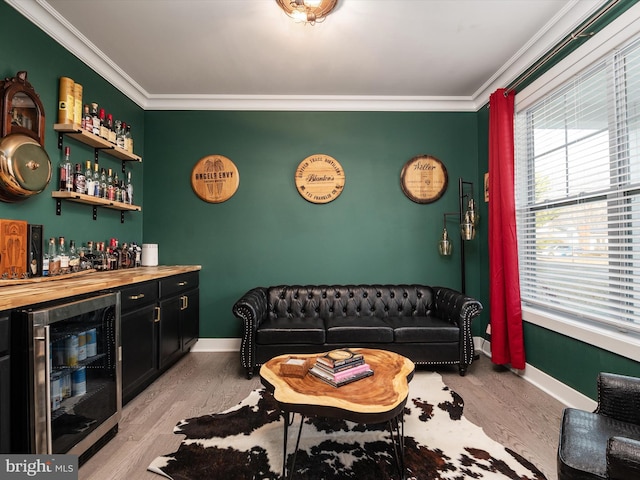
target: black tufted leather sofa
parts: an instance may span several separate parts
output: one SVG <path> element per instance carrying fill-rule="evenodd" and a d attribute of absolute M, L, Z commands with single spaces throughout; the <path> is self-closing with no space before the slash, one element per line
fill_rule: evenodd
<path fill-rule="evenodd" d="M 558 480 L 625 480 L 640 479 L 640 378 L 607 373 L 600 373 L 598 377 L 598 406 L 594 413 L 572 408 L 564 409 L 560 430 L 560 435 L 557 454 L 557 468 Z"/>
<path fill-rule="evenodd" d="M 483 310 L 480 302 L 449 288 L 418 285 L 283 285 L 253 288 L 233 305 L 233 314 L 244 323 L 241 347 L 241 363 L 250 379 L 256 368 L 275 356 L 284 354 L 317 353 L 346 346 L 377 348 L 393 351 L 409 358 L 416 364 L 458 364 L 461 376 L 474 359 L 474 347 L 470 329 L 471 321 Z"/>

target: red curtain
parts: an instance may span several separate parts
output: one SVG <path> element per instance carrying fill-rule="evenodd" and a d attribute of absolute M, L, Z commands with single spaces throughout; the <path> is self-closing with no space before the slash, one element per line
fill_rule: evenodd
<path fill-rule="evenodd" d="M 489 121 L 489 234 L 491 345 L 492 362 L 499 365 L 510 364 L 513 369 L 525 369 L 525 359 L 517 250 L 514 187 L 514 100 L 515 92 L 499 89 L 490 96 Z"/>

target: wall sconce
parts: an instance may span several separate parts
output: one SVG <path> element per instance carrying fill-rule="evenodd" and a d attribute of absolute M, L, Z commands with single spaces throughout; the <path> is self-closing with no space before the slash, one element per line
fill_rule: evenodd
<path fill-rule="evenodd" d="M 466 286 L 465 263 L 465 241 L 473 240 L 475 237 L 479 220 L 479 215 L 473 195 L 473 183 L 463 181 L 461 177 L 459 180 L 459 208 L 458 212 L 449 212 L 443 214 L 443 230 L 441 238 L 438 244 L 438 249 L 441 256 L 451 256 L 453 251 L 453 246 L 446 227 L 447 216 L 458 215 L 460 232 L 462 241 L 460 246 L 461 266 L 461 292 L 465 293 Z M 465 186 L 467 191 L 465 193 Z"/>
<path fill-rule="evenodd" d="M 337 4 L 337 0 L 275 0 L 286 14 L 292 18 L 297 22 L 301 22 L 308 23 L 312 25 L 323 22 L 327 15 L 333 11 Z"/>

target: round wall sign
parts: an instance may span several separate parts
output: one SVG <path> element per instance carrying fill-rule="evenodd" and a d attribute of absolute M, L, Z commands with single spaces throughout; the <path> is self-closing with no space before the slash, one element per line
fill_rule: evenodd
<path fill-rule="evenodd" d="M 234 163 L 229 159 L 221 155 L 209 155 L 199 160 L 194 167 L 191 174 L 191 181 L 192 189 L 200 199 L 210 203 L 220 203 L 225 201 L 232 197 L 238 189 L 239 183 L 239 175 L 238 170 Z"/>
<path fill-rule="evenodd" d="M 438 159 L 429 155 L 421 155 L 413 158 L 406 163 L 403 168 L 401 174 L 401 186 L 402 190 L 407 197 L 414 202 L 424 204 L 433 202 L 437 200 L 445 193 L 448 183 L 448 176 L 447 171 L 443 163 Z"/>
<path fill-rule="evenodd" d="M 335 200 L 342 192 L 345 182 L 345 174 L 339 162 L 330 156 L 322 154 L 315 154 L 304 159 L 298 166 L 295 173 L 295 179 L 296 187 L 301 196 L 306 200 L 313 203 L 323 204 Z"/>

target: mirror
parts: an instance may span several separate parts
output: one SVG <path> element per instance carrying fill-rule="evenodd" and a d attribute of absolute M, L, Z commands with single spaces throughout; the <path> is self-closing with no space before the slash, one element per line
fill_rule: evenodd
<path fill-rule="evenodd" d="M 1 83 L 0 90 L 2 95 L 0 99 L 2 119 L 0 127 L 0 136 L 4 137 L 12 133 L 19 133 L 32 137 L 44 147 L 45 116 L 43 107 L 39 97 L 27 79 L 27 71 L 22 71 L 12 78 L 7 78 Z"/>

